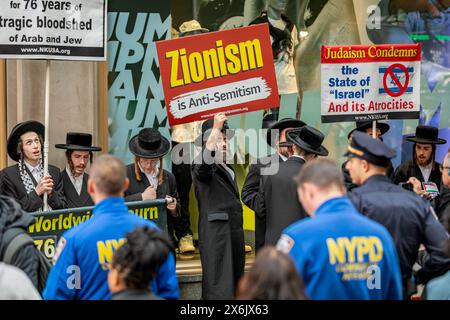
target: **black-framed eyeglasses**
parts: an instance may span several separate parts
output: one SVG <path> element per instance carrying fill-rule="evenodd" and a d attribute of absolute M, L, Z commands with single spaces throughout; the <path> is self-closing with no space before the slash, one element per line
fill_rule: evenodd
<path fill-rule="evenodd" d="M 444 172 L 442 171 L 447 170 L 449 171 L 446 173 L 450 175 L 450 166 L 444 166 L 440 165 L 439 168 L 440 168 L 440 172 Z"/>

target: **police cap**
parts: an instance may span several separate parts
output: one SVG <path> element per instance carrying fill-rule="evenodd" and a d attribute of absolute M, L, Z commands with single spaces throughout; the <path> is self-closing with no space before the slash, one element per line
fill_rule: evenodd
<path fill-rule="evenodd" d="M 391 148 L 379 139 L 375 139 L 364 133 L 357 131 L 355 131 L 352 135 L 348 148 L 347 152 L 344 156 L 351 157 L 357 157 L 366 160 L 371 163 L 378 166 L 385 167 L 389 166 L 389 161 L 396 156 L 396 151 Z"/>

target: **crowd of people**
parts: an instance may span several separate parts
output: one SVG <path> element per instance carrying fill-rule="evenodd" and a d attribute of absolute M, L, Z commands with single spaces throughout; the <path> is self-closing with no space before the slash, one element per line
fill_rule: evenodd
<path fill-rule="evenodd" d="M 241 192 L 238 187 L 236 174 L 231 163 L 229 141 L 235 136 L 224 113 L 218 113 L 211 119 L 203 122 L 198 136 L 193 141 L 200 151 L 194 156 L 188 155 L 189 162 L 184 164 L 190 171 L 199 211 L 198 244 L 202 268 L 202 298 L 206 300 L 221 299 L 408 299 L 419 285 L 426 285 L 422 296 L 431 299 L 450 299 L 450 260 L 448 227 L 450 223 L 450 151 L 441 164 L 435 160 L 436 144 L 447 143 L 438 137 L 438 128 L 418 126 L 415 135 L 407 138 L 413 143 L 413 158 L 394 169 L 391 161 L 397 154 L 381 138 L 389 129 L 389 124 L 378 122 L 374 133 L 372 123 L 358 122 L 348 137 L 347 161 L 341 166 L 329 159 L 322 132 L 297 119 L 282 119 L 272 124 L 267 131 L 267 143 L 277 151 L 251 165 Z M 92 135 L 84 133 L 67 133 L 66 144 L 56 144 L 57 148 L 66 150 L 67 164 L 63 171 L 49 164 L 48 175 L 43 170 L 43 125 L 36 121 L 26 121 L 15 126 L 10 133 L 7 146 L 8 155 L 18 163 L 0 171 L 0 296 L 21 299 L 141 299 L 180 299 L 180 293 L 176 274 L 175 247 L 178 242 L 178 252 L 195 251 L 189 218 L 177 190 L 191 188 L 163 167 L 162 158 L 171 151 L 171 143 L 155 129 L 146 128 L 130 139 L 129 148 L 135 161 L 127 166 L 113 155 L 100 155 L 93 162 L 93 153 L 102 150 L 92 145 Z M 51 268 L 46 266 L 26 231 L 35 219 L 28 213 L 45 210 L 43 194 L 48 196 L 48 210 L 95 205 L 92 218 L 65 232 L 59 241 Z M 125 201 L 167 199 L 168 234 L 158 229 L 154 223 L 130 214 Z M 245 254 L 242 202 L 255 211 L 256 260 L 249 272 L 244 274 Z"/>

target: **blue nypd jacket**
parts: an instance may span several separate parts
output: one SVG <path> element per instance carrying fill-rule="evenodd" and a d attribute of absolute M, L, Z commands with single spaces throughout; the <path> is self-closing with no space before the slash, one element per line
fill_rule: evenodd
<path fill-rule="evenodd" d="M 301 220 L 293 224 L 284 230 L 277 246 L 281 250 L 289 254 L 293 259 L 297 269 L 305 282 L 307 295 L 313 300 L 335 300 L 402 299 L 402 286 L 400 269 L 393 241 L 385 228 L 379 224 L 359 214 L 346 196 L 331 199 L 321 205 L 317 210 L 314 217 Z"/>
<path fill-rule="evenodd" d="M 111 298 L 111 294 L 108 288 L 107 280 L 108 268 L 115 250 L 124 242 L 126 233 L 131 231 L 140 226 L 147 225 L 154 228 L 158 227 L 152 222 L 141 218 L 130 213 L 123 199 L 119 197 L 112 197 L 99 202 L 94 209 L 92 218 L 73 228 L 63 234 L 57 249 L 57 261 L 50 271 L 43 294 L 44 299 L 51 300 L 61 299 L 106 300 Z M 168 299 L 179 299 L 179 292 L 174 257 L 171 253 L 164 264 L 160 268 L 150 286 L 156 295 Z"/>

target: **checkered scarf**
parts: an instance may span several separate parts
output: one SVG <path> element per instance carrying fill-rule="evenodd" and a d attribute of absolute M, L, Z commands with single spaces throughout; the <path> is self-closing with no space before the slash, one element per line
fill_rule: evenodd
<path fill-rule="evenodd" d="M 27 194 L 30 193 L 35 190 L 35 186 L 31 177 L 26 169 L 25 164 L 21 158 L 18 163 L 20 175 L 23 184 L 26 190 Z M 39 167 L 40 177 L 44 176 L 43 175 L 43 167 L 41 159 L 38 165 Z"/>
<path fill-rule="evenodd" d="M 28 194 L 34 191 L 35 190 L 35 186 L 31 177 L 26 169 L 24 161 L 21 158 L 18 163 L 20 176 L 23 184 L 27 193 Z M 42 160 L 40 160 L 38 165 L 39 171 L 39 175 L 42 179 L 43 173 L 44 173 Z M 43 208 L 39 208 L 39 212 L 43 210 Z"/>

